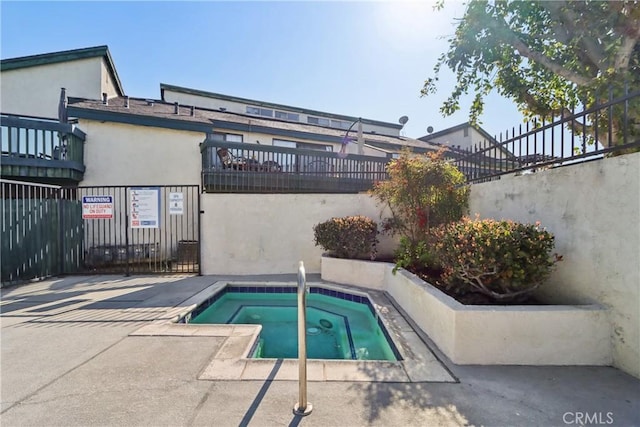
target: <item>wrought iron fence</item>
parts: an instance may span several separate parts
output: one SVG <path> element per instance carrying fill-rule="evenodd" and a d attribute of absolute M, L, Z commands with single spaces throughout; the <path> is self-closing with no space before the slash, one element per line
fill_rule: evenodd
<path fill-rule="evenodd" d="M 338 153 L 314 150 L 218 141 L 208 139 L 201 144 L 202 166 L 202 181 L 203 191 L 210 192 L 281 193 L 355 193 L 371 189 L 375 181 L 384 180 L 387 176 L 385 167 L 390 158 L 384 157 L 354 155 L 350 154 L 342 158 Z"/>
<path fill-rule="evenodd" d="M 624 95 L 614 99 L 611 90 L 606 102 L 597 103 L 592 107 L 579 112 L 574 109 L 549 120 L 534 120 L 504 133 L 491 140 L 485 140 L 469 149 L 453 148 L 447 153 L 447 157 L 453 159 L 454 164 L 466 175 L 468 182 L 481 182 L 497 178 L 504 174 L 522 171 L 529 171 L 572 164 L 601 158 L 607 155 L 633 150 L 640 148 L 640 91 L 630 92 L 626 89 Z"/>

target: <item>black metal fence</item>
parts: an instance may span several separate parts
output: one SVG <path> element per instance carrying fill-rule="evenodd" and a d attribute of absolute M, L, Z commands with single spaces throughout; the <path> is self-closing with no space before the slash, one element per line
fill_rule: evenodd
<path fill-rule="evenodd" d="M 547 120 L 535 120 L 508 131 L 491 140 L 486 140 L 470 149 L 455 148 L 446 154 L 453 159 L 455 165 L 466 175 L 468 182 L 480 182 L 494 179 L 507 173 L 561 166 L 597 159 L 613 153 L 622 152 L 640 148 L 640 91 L 629 92 L 625 90 L 625 95 L 614 99 L 610 91 L 607 102 L 601 102 L 592 107 L 579 112 L 565 111 L 558 117 Z"/>
<path fill-rule="evenodd" d="M 180 185 L 178 186 L 152 186 L 144 187 L 122 186 L 109 186 L 77 187 L 77 200 L 82 203 L 84 261 L 76 267 L 80 271 L 98 273 L 121 273 L 128 274 L 151 273 L 200 273 L 199 206 L 199 185 Z"/>
<path fill-rule="evenodd" d="M 200 190 L 198 185 L 138 187 L 124 186 L 71 188 L 6 180 L 1 180 L 2 202 L 2 222 L 1 226 L 2 248 L 1 281 L 3 287 L 31 279 L 77 273 L 116 273 L 129 274 L 152 273 L 200 273 L 200 205 Z"/>
<path fill-rule="evenodd" d="M 343 157 L 338 153 L 313 150 L 207 140 L 201 144 L 202 166 L 202 189 L 207 192 L 286 193 L 355 193 L 371 189 L 375 181 L 384 180 L 387 176 L 385 167 L 390 158 L 349 154 Z"/>

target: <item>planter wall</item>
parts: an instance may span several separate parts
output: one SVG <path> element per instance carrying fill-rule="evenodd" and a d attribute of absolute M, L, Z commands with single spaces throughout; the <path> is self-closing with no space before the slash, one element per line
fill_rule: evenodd
<path fill-rule="evenodd" d="M 393 264 L 323 257 L 321 273 L 324 280 L 387 291 L 417 324 L 454 363 L 490 365 L 496 364 L 531 365 L 610 365 L 612 361 L 609 320 L 607 310 L 597 305 L 498 306 L 465 306 L 411 273 L 401 270 L 393 274 Z"/>

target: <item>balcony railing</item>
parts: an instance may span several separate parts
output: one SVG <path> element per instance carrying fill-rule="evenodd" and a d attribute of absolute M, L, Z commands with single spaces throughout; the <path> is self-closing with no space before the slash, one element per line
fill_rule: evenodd
<path fill-rule="evenodd" d="M 338 153 L 315 150 L 289 148 L 254 144 L 219 141 L 209 139 L 201 144 L 202 166 L 202 185 L 205 192 L 219 193 L 223 192 L 264 193 L 355 193 L 370 190 L 375 182 L 387 178 L 385 167 L 390 159 L 385 157 L 366 156 L 350 154 L 343 158 Z"/>
<path fill-rule="evenodd" d="M 0 142 L 2 153 L 2 160 L 1 173 L 4 178 L 26 178 L 59 183 L 77 183 L 81 181 L 85 170 L 84 159 L 84 143 L 86 135 L 79 129 L 73 125 L 56 121 L 0 115 Z"/>

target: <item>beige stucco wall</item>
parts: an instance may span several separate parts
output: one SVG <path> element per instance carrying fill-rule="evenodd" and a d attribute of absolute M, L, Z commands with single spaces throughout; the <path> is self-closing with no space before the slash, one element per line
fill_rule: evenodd
<path fill-rule="evenodd" d="M 86 171 L 81 185 L 169 185 L 200 184 L 201 162 L 199 145 L 205 138 L 205 133 L 182 131 L 152 127 L 130 125 L 81 119 L 77 126 L 87 134 L 85 145 L 85 159 Z"/>
<path fill-rule="evenodd" d="M 507 176 L 498 181 L 471 186 L 470 211 L 479 213 L 481 217 L 503 218 L 532 223 L 538 221 L 556 236 L 556 251 L 565 257 L 540 293 L 554 301 L 584 303 L 597 302 L 610 308 L 612 327 L 611 332 L 614 365 L 636 376 L 640 376 L 640 152 L 622 156 L 519 176 Z"/>
<path fill-rule="evenodd" d="M 101 90 L 99 96 L 101 97 L 103 93 L 107 93 L 108 98 L 117 97 L 119 94 L 116 87 L 116 83 L 113 78 L 107 67 L 107 62 L 104 57 L 101 60 Z M 72 93 L 71 96 L 77 96 Z"/>
<path fill-rule="evenodd" d="M 304 261 L 307 273 L 319 273 L 322 248 L 314 246 L 313 226 L 334 217 L 353 215 L 366 215 L 379 222 L 380 209 L 372 197 L 365 194 L 202 194 L 201 206 L 204 213 L 201 218 L 202 236 L 202 274 L 263 274 L 296 273 L 299 260 Z M 382 238 L 379 253 L 392 252 L 393 243 L 389 238 Z"/>
<path fill-rule="evenodd" d="M 65 87 L 69 96 L 100 99 L 102 91 L 102 58 L 96 57 L 61 63 L 30 67 L 6 71 L 2 71 L 0 77 L 0 112 L 14 114 L 53 118 L 58 117 L 58 105 L 60 97 L 60 88 Z"/>

